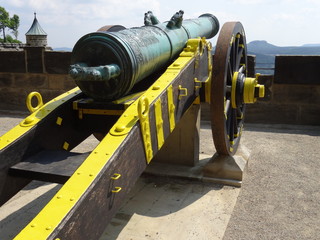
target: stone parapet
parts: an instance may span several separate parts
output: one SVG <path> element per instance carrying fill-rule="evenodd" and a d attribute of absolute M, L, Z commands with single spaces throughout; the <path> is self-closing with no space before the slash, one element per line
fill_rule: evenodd
<path fill-rule="evenodd" d="M 275 75 L 261 75 L 258 82 L 266 86 L 266 93 L 265 97 L 254 104 L 247 105 L 245 121 L 253 123 L 320 125 L 320 78 L 317 77 L 317 68 L 315 68 L 313 63 L 320 63 L 320 56 L 276 56 Z M 30 47 L 28 51 L 12 52 L 0 52 L 0 109 L 5 110 L 13 110 L 26 111 L 25 100 L 28 94 L 33 91 L 37 91 L 41 93 L 45 101 L 48 101 L 62 93 L 68 91 L 76 86 L 72 78 L 68 76 L 68 71 L 71 60 L 71 52 L 48 52 L 41 48 L 34 49 Z M 210 107 L 206 104 L 202 104 L 202 120 L 210 120 Z M 254 76 L 254 71 L 250 66 L 254 64 L 254 57 L 249 57 L 249 64 L 250 76 Z M 305 63 L 310 64 L 308 68 Z M 284 65 L 287 61 L 288 66 Z M 296 63 L 300 66 L 306 67 L 298 67 Z"/>
<path fill-rule="evenodd" d="M 27 45 L 24 43 L 0 43 L 0 51 L 23 51 L 25 46 Z"/>
<path fill-rule="evenodd" d="M 8 110 L 27 111 L 27 106 L 26 108 L 25 101 L 27 96 L 30 92 L 35 91 L 39 92 L 42 96 L 44 102 L 50 101 L 52 99 L 76 86 L 72 78 L 65 74 L 32 73 L 0 73 L 0 109 L 4 110 Z"/>

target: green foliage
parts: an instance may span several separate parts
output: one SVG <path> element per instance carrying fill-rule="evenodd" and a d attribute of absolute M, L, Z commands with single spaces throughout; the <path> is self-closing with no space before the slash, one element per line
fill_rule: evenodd
<path fill-rule="evenodd" d="M 8 35 L 6 35 L 6 42 L 4 39 L 0 38 L 0 42 L 3 43 L 22 43 L 22 42 L 18 40 L 13 38 L 12 36 Z"/>
<path fill-rule="evenodd" d="M 9 34 L 7 37 L 6 34 L 6 29 L 11 30 L 11 31 L 15 37 L 16 40 L 18 36 L 18 28 L 20 24 L 20 20 L 18 15 L 14 14 L 12 18 L 9 17 L 9 13 L 4 8 L 0 6 L 0 30 L 2 33 L 4 42 L 8 42 L 13 41 L 12 37 L 10 36 L 12 38 L 9 38 Z"/>
<path fill-rule="evenodd" d="M 10 27 L 9 27 L 12 31 L 12 32 L 15 37 L 16 40 L 18 36 L 18 28 L 20 24 L 20 20 L 18 15 L 14 14 L 12 18 L 10 18 Z"/>

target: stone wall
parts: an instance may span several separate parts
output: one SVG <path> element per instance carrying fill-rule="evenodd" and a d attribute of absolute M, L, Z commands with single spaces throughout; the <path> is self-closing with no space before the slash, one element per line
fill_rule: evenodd
<path fill-rule="evenodd" d="M 0 43 L 0 51 L 23 51 L 23 50 L 26 45 L 25 43 Z"/>
<path fill-rule="evenodd" d="M 68 70 L 70 63 L 71 52 L 65 52 L 45 51 L 45 48 L 33 47 L 28 47 L 23 50 L 25 51 L 10 52 L 6 51 L 0 52 L 0 109 L 5 110 L 10 110 L 27 111 L 25 100 L 28 94 L 33 91 L 39 91 L 43 97 L 44 102 L 46 102 L 70 89 L 75 88 L 75 83 L 68 75 Z"/>
<path fill-rule="evenodd" d="M 320 79 L 317 75 L 318 70 L 317 66 L 320 66 L 320 56 L 277 56 L 275 64 L 275 76 L 264 75 L 260 76 L 259 82 L 266 85 L 266 97 L 254 104 L 247 106 L 246 115 L 246 122 L 256 123 L 277 124 L 293 124 L 320 125 Z M 27 111 L 25 104 L 25 100 L 28 94 L 33 91 L 37 91 L 41 93 L 45 102 L 75 87 L 74 81 L 67 75 L 70 62 L 71 52 L 63 52 L 45 51 L 44 48 L 27 48 L 26 50 L 18 52 L 0 52 L 0 110 L 12 110 Z M 202 120 L 210 120 L 209 106 L 203 103 L 202 114 Z M 253 75 L 252 67 L 254 63 L 254 58 L 250 57 L 250 75 Z"/>
<path fill-rule="evenodd" d="M 27 95 L 31 92 L 36 91 L 42 95 L 44 103 L 65 92 L 75 87 L 74 81 L 66 74 L 58 74 L 36 73 L 0 73 L 0 110 L 7 110 L 28 111 L 25 102 Z"/>
<path fill-rule="evenodd" d="M 46 51 L 46 48 L 42 47 L 27 47 L 22 51 L 0 51 L 0 73 L 36 73 L 59 74 L 67 74 L 70 63 L 71 52 L 66 52 Z"/>
<path fill-rule="evenodd" d="M 246 115 L 246 122 L 263 123 L 315 125 L 320 125 L 320 79 L 318 75 L 318 71 L 320 64 L 320 56 L 276 56 L 275 65 L 275 76 L 264 76 L 259 80 L 268 87 L 268 94 L 265 99 L 263 99 L 252 105 L 248 105 Z"/>
<path fill-rule="evenodd" d="M 276 56 L 275 67 L 275 75 L 261 75 L 259 78 L 259 83 L 264 84 L 266 88 L 266 95 L 263 99 L 259 100 L 254 104 L 247 104 L 245 121 L 251 123 L 280 124 L 320 125 L 320 79 L 318 75 L 318 71 L 320 64 L 320 56 Z M 202 113 L 202 120 L 210 120 L 209 106 L 207 104 L 203 104 Z"/>

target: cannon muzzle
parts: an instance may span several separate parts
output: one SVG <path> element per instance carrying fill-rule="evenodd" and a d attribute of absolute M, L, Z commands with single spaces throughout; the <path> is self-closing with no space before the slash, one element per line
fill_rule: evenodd
<path fill-rule="evenodd" d="M 75 45 L 72 52 L 72 64 L 70 68 L 70 75 L 74 78 L 76 83 L 85 94 L 96 100 L 103 101 L 110 101 L 121 97 L 129 93 L 132 88 L 135 84 L 161 68 L 169 64 L 176 58 L 183 49 L 190 38 L 204 37 L 208 39 L 214 37 L 219 30 L 219 23 L 216 17 L 210 14 L 204 14 L 196 19 L 183 20 L 183 11 L 179 11 L 167 22 L 161 24 L 151 12 L 145 13 L 145 26 L 127 29 L 123 29 L 113 32 L 96 32 L 85 35 Z"/>

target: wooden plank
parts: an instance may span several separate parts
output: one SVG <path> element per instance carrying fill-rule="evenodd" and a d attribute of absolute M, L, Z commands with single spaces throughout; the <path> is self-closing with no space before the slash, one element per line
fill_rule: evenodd
<path fill-rule="evenodd" d="M 73 92 L 64 94 L 58 97 L 56 101 L 53 100 L 41 109 L 40 113 L 36 113 L 35 117 L 39 114 L 40 121 L 33 126 L 29 127 L 23 127 L 18 125 L 18 130 L 15 128 L 10 131 L 17 132 L 10 140 L 7 146 L 1 149 L 0 150 L 0 205 L 3 204 L 30 182 L 30 179 L 9 175 L 9 168 L 44 149 L 62 149 L 64 142 L 69 143 L 69 150 L 76 146 L 86 138 L 90 134 L 87 129 L 79 129 L 75 122 L 74 115 L 72 111 L 72 102 L 77 98 L 81 97 L 82 93 Z M 56 124 L 58 116 L 62 119 L 61 125 Z M 19 134 L 20 128 L 26 129 L 23 134 Z M 49 112 L 43 117 L 43 112 Z M 3 140 L 5 135 L 1 137 L 3 142 Z"/>
<path fill-rule="evenodd" d="M 132 131 L 131 131 L 119 150 L 113 156 L 99 174 L 92 185 L 88 190 L 81 198 L 77 204 L 50 236 L 49 239 L 99 239 L 107 224 L 112 218 L 119 208 L 125 199 L 125 197 L 130 191 L 139 177 L 147 166 L 141 132 L 138 122 Z M 115 172 L 121 174 L 121 176 L 118 180 L 112 180 L 111 178 Z M 112 190 L 116 187 L 122 187 L 121 191 L 118 193 L 113 193 Z"/>
<path fill-rule="evenodd" d="M 121 205 L 135 183 L 147 166 L 144 144 L 137 112 L 138 101 L 130 106 L 108 134 L 83 163 L 49 203 L 25 229 L 15 239 L 24 239 L 28 236 L 42 236 L 38 239 L 98 239 L 108 223 Z M 144 94 L 148 97 L 150 106 L 149 118 L 151 129 L 152 148 L 155 155 L 158 149 L 156 137 L 154 111 L 154 103 L 158 98 L 166 99 L 167 89 L 170 84 L 173 88 L 173 102 L 175 106 L 175 121 L 179 122 L 184 113 L 194 101 L 197 95 L 194 90 L 194 78 L 202 79 L 200 71 L 195 71 L 196 65 L 208 60 L 204 53 L 195 63 L 195 58 L 189 59 L 181 58 L 179 63 L 169 68 L 166 76 L 161 79 L 161 93 L 157 85 L 151 88 Z M 167 129 L 169 125 L 168 111 L 163 111 L 164 131 L 165 139 L 171 134 Z M 188 94 L 180 92 L 179 85 L 188 89 Z M 116 180 L 110 178 L 116 174 L 121 174 L 120 178 Z M 180 93 L 186 97 L 179 98 Z M 120 191 L 114 192 L 117 186 Z M 96 122 L 88 122 L 89 126 Z M 168 104 L 164 100 L 162 104 Z M 179 64 L 182 68 L 178 68 Z"/>
<path fill-rule="evenodd" d="M 22 177 L 30 179 L 50 182 L 61 183 L 61 184 L 65 183 L 74 172 L 81 164 L 85 160 L 89 153 L 85 153 L 81 154 L 58 150 L 46 150 L 38 153 L 27 159 L 26 160 L 15 165 L 10 168 L 10 175 Z"/>

